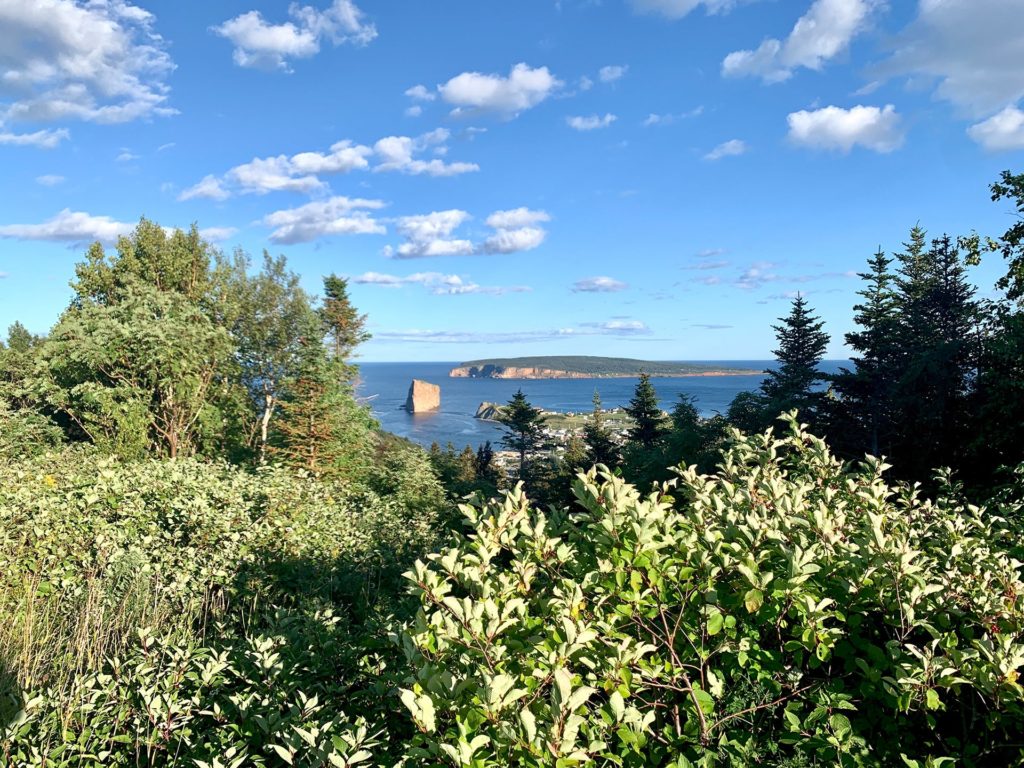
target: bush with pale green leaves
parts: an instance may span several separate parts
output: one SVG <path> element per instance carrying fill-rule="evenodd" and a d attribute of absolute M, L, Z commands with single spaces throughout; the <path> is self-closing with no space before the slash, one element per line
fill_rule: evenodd
<path fill-rule="evenodd" d="M 366 486 L 314 478 L 273 466 L 250 472 L 224 463 L 190 459 L 125 462 L 80 448 L 0 465 L 0 766 L 190 766 L 365 765 L 378 750 L 382 730 L 399 735 L 408 726 L 389 705 L 391 659 L 400 656 L 387 641 L 386 624 L 400 607 L 401 573 L 415 557 L 431 549 L 441 493 L 422 472 L 410 488 L 395 479 L 391 497 L 382 497 Z M 416 455 L 402 459 L 414 468 Z"/>
<path fill-rule="evenodd" d="M 786 433 L 734 438 L 717 475 L 705 476 L 683 469 L 678 479 L 645 496 L 615 476 L 594 469 L 574 485 L 580 509 L 566 514 L 534 510 L 518 488 L 502 501 L 464 510 L 471 530 L 465 538 L 416 565 L 409 575 L 421 607 L 415 619 L 395 633 L 410 666 L 399 697 L 417 725 L 406 754 L 410 764 L 466 766 L 667 766 L 830 765 L 863 766 L 1017 765 L 1024 761 L 1024 691 L 1018 678 L 1024 661 L 1024 576 L 1020 560 L 1021 504 L 1008 498 L 985 510 L 958 501 L 955 487 L 933 503 L 911 489 L 887 485 L 878 460 L 849 469 L 791 418 Z"/>

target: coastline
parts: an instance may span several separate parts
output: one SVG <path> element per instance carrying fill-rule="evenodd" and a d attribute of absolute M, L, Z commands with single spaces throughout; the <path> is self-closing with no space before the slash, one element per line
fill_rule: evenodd
<path fill-rule="evenodd" d="M 507 374 L 503 372 L 492 372 L 485 375 L 471 375 L 463 368 L 454 368 L 447 374 L 451 378 L 522 380 L 571 379 L 575 380 L 597 379 L 624 379 L 637 378 L 640 372 L 617 373 L 600 374 L 564 371 L 519 371 Z M 677 373 L 653 373 L 648 375 L 652 379 L 707 377 L 736 376 L 764 376 L 767 372 L 752 370 L 713 370 L 709 371 L 681 372 Z"/>

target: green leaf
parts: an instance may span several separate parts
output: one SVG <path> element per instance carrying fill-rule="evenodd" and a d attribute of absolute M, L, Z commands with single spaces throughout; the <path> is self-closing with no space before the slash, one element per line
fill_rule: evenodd
<path fill-rule="evenodd" d="M 724 625 L 724 616 L 720 612 L 716 611 L 708 617 L 706 628 L 708 636 L 712 636 L 717 635 L 722 629 Z"/>
<path fill-rule="evenodd" d="M 755 588 L 747 591 L 744 597 L 744 605 L 749 613 L 754 613 L 759 610 L 763 603 L 764 597 L 761 590 Z"/>

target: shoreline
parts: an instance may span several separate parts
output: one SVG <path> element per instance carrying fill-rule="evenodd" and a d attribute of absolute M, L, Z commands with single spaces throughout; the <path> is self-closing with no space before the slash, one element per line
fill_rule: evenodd
<path fill-rule="evenodd" d="M 485 379 L 521 380 L 544 380 L 563 379 L 582 380 L 591 379 L 638 378 L 641 372 L 629 373 L 620 373 L 598 374 L 555 371 L 531 373 L 517 373 L 513 375 L 506 375 L 499 373 L 475 376 L 455 372 L 463 369 L 454 369 L 448 373 L 448 378 Z M 706 371 L 671 373 L 648 374 L 651 379 L 734 376 L 765 376 L 767 371 L 736 371 L 722 370 L 720 371 Z"/>

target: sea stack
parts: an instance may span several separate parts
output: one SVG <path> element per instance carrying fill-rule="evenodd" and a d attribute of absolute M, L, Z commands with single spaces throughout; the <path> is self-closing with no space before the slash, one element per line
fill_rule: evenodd
<path fill-rule="evenodd" d="M 414 379 L 410 386 L 405 408 L 411 413 L 419 413 L 439 410 L 440 405 L 441 391 L 439 386 L 420 380 Z"/>

